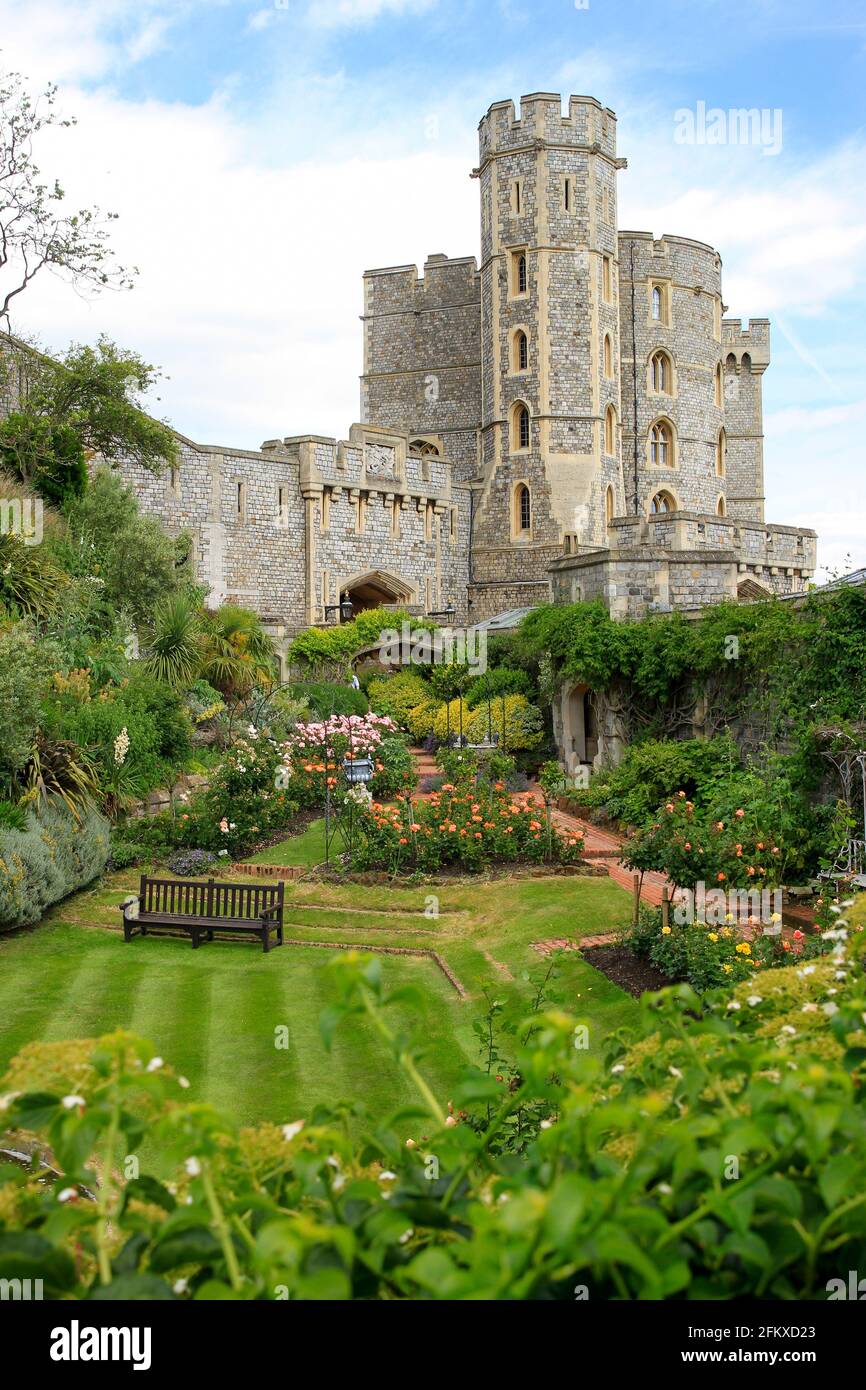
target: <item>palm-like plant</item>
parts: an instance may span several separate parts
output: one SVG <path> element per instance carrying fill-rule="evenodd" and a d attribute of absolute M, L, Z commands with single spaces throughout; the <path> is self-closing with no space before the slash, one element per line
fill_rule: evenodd
<path fill-rule="evenodd" d="M 225 605 L 214 611 L 206 613 L 202 635 L 201 676 L 230 699 L 238 699 L 248 694 L 254 684 L 269 684 L 275 677 L 275 650 L 257 615 L 249 610 L 231 605 Z"/>
<path fill-rule="evenodd" d="M 39 547 L 25 545 L 15 534 L 0 532 L 0 607 L 37 619 L 44 617 L 52 607 L 60 584 L 65 579 Z"/>
<path fill-rule="evenodd" d="M 30 802 L 60 798 L 77 820 L 87 806 L 97 801 L 100 794 L 99 779 L 93 764 L 83 750 L 69 741 L 52 738 L 40 731 L 24 773 L 27 789 L 23 801 Z"/>
<path fill-rule="evenodd" d="M 149 644 L 145 660 L 147 668 L 155 677 L 176 688 L 188 687 L 199 677 L 202 662 L 200 617 L 192 599 L 183 593 L 167 596 L 158 607 L 155 614 L 153 638 Z"/>

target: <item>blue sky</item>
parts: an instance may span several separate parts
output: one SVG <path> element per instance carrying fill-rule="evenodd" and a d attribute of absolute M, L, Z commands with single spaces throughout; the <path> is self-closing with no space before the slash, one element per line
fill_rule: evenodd
<path fill-rule="evenodd" d="M 207 442 L 257 444 L 267 437 L 304 431 L 343 436 L 359 410 L 361 273 L 365 267 L 477 252 L 477 185 L 471 182 L 478 119 L 491 102 L 537 90 L 590 93 L 617 111 L 619 149 L 630 165 L 620 178 L 620 226 L 693 236 L 720 249 L 729 314 L 773 320 L 773 361 L 765 379 L 767 517 L 819 528 L 825 567 L 866 564 L 866 490 L 863 485 L 866 420 L 866 11 L 861 0 L 830 0 L 819 7 L 799 0 L 657 0 L 650 5 L 629 0 L 485 0 L 290 0 L 276 4 L 226 0 L 0 0 L 0 67 L 19 69 L 37 84 L 54 78 L 79 125 L 56 139 L 50 160 L 78 201 L 96 200 L 120 213 L 115 240 L 121 254 L 142 268 L 136 291 L 87 303 L 54 280 L 22 297 L 17 325 L 55 348 L 106 331 L 161 364 L 168 375 L 155 406 L 187 434 Z M 770 154 L 758 144 L 682 145 L 674 140 L 677 110 L 758 107 L 781 119 L 781 150 Z"/>

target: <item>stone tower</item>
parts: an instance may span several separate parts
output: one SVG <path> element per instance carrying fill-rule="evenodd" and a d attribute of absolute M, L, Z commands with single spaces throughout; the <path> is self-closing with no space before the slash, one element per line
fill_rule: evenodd
<path fill-rule="evenodd" d="M 605 518 L 624 511 L 621 440 L 616 174 L 625 162 L 617 159 L 615 114 L 591 97 L 571 96 L 565 117 L 559 94 L 539 93 L 521 98 L 519 119 L 511 101 L 494 103 L 480 125 L 481 257 L 481 485 L 478 489 L 473 530 L 473 579 L 480 592 L 493 583 L 504 590 L 500 607 L 538 601 L 551 560 L 566 547 L 577 552 L 605 545 Z"/>

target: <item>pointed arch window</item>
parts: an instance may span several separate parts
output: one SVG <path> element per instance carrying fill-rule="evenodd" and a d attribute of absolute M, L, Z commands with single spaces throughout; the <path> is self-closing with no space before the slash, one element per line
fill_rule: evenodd
<path fill-rule="evenodd" d="M 512 261 L 513 271 L 513 279 L 512 294 L 523 295 L 528 292 L 528 281 L 527 258 L 525 251 L 514 252 Z"/>
<path fill-rule="evenodd" d="M 530 446 L 530 418 L 529 411 L 525 404 L 518 402 L 513 409 L 512 420 L 512 450 L 528 450 Z"/>
<path fill-rule="evenodd" d="M 525 483 L 521 483 L 516 486 L 514 504 L 514 514 L 515 532 L 526 535 L 531 531 L 532 515 L 530 488 Z"/>
<path fill-rule="evenodd" d="M 604 376 L 609 379 L 613 377 L 612 344 L 610 335 L 606 334 L 604 338 L 603 355 L 603 366 Z"/>
<path fill-rule="evenodd" d="M 527 334 L 522 330 L 518 330 L 515 335 L 514 340 L 514 370 L 520 372 L 528 370 L 529 362 L 529 347 Z"/>
<path fill-rule="evenodd" d="M 662 420 L 654 423 L 651 427 L 649 435 L 649 464 L 660 467 L 674 467 L 673 432 L 670 425 L 667 421 Z"/>
<path fill-rule="evenodd" d="M 604 432 L 605 446 L 605 453 L 611 456 L 615 455 L 616 433 L 616 413 L 613 406 L 609 405 L 606 410 L 605 415 L 605 428 Z"/>
<path fill-rule="evenodd" d="M 649 509 L 651 514 L 657 515 L 660 514 L 670 513 L 676 510 L 676 502 L 672 495 L 666 491 L 660 491 L 653 496 L 651 500 Z"/>
<path fill-rule="evenodd" d="M 717 476 L 724 477 L 726 473 L 726 456 L 727 448 L 726 433 L 724 429 L 720 429 L 716 444 L 716 470 Z"/>
<path fill-rule="evenodd" d="M 654 286 L 652 290 L 652 318 L 656 321 L 661 321 L 662 315 L 662 293 L 659 286 Z"/>
<path fill-rule="evenodd" d="M 658 350 L 651 357 L 651 388 L 653 392 L 672 395 L 672 364 L 669 355 L 663 350 Z"/>
<path fill-rule="evenodd" d="M 720 495 L 717 502 L 717 515 L 721 518 L 726 516 L 726 503 L 724 497 Z"/>
<path fill-rule="evenodd" d="M 605 514 L 607 526 L 610 526 L 614 516 L 615 506 L 615 499 L 613 486 L 609 485 L 606 490 L 605 499 Z"/>
<path fill-rule="evenodd" d="M 716 367 L 714 381 L 714 399 L 716 407 L 722 407 L 723 398 L 722 366 L 720 362 Z"/>

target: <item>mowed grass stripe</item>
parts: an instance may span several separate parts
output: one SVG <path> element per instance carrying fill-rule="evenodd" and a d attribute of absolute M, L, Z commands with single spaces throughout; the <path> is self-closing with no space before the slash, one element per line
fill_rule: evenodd
<path fill-rule="evenodd" d="M 281 967 L 287 948 L 274 948 L 267 955 L 251 944 L 209 944 L 196 953 L 211 970 L 211 1025 L 207 1050 L 208 1075 L 207 1097 L 214 1105 L 241 1123 L 253 1123 L 262 1118 L 264 1096 L 268 1099 L 265 1113 L 276 1121 L 282 1113 L 293 1084 L 293 1060 L 291 1052 L 274 1048 L 276 1026 L 287 1022 Z"/>

